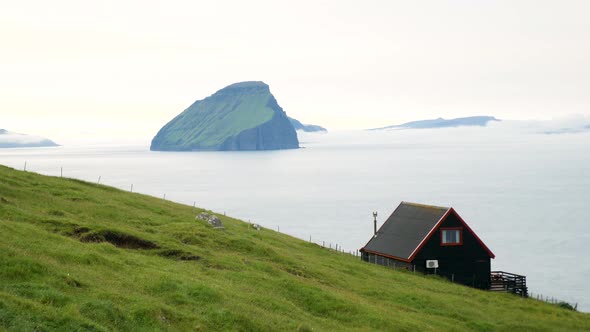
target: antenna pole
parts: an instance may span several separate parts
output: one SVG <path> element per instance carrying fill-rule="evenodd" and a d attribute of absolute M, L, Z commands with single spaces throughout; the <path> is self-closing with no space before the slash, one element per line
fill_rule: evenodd
<path fill-rule="evenodd" d="M 375 210 L 375 212 L 373 212 L 374 222 L 374 237 L 376 237 L 377 233 L 377 218 L 378 214 Z"/>

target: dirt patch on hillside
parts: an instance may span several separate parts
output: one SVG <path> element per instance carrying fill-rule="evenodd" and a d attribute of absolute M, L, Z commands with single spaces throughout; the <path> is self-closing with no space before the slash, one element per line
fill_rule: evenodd
<path fill-rule="evenodd" d="M 148 240 L 140 238 L 136 236 L 118 231 L 112 230 L 101 230 L 99 231 L 89 232 L 80 235 L 79 239 L 83 242 L 93 242 L 97 243 L 104 242 L 108 242 L 120 248 L 131 249 L 156 249 L 160 248 L 157 244 Z"/>
<path fill-rule="evenodd" d="M 167 249 L 159 252 L 158 255 L 167 258 L 186 261 L 195 261 L 200 259 L 201 257 L 185 251 L 174 249 Z"/>

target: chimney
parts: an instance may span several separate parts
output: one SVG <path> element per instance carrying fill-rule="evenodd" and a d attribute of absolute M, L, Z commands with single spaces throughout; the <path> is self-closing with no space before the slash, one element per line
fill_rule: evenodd
<path fill-rule="evenodd" d="M 374 213 L 373 211 L 374 223 L 374 237 L 378 236 L 377 235 L 377 215 L 378 215 L 376 211 Z"/>

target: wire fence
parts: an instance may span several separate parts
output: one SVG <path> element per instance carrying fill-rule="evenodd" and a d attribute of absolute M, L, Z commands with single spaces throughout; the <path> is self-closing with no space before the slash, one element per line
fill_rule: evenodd
<path fill-rule="evenodd" d="M 331 241 L 321 240 L 316 238 L 311 235 L 307 238 L 299 238 L 301 239 L 317 245 L 323 248 L 331 250 L 340 253 L 351 255 L 356 257 L 360 257 L 360 253 L 358 249 L 352 250 L 348 249 L 344 249 L 342 245 L 335 241 Z M 277 232 L 281 233 L 280 229 L 280 225 L 277 225 L 276 230 Z M 287 233 L 283 233 L 292 236 L 294 236 Z M 253 225 L 258 225 L 254 224 L 250 223 Z"/>
<path fill-rule="evenodd" d="M 529 298 L 560 306 L 569 309 L 576 311 L 578 307 L 578 303 L 573 304 L 563 300 L 554 297 L 546 296 L 542 294 L 530 292 L 529 294 Z"/>
<path fill-rule="evenodd" d="M 333 241 L 320 240 L 310 235 L 308 239 L 301 237 L 297 237 L 302 240 L 307 240 L 311 243 L 314 243 L 322 247 L 339 253 L 348 254 L 356 257 L 360 257 L 360 253 L 358 249 L 353 250 L 349 249 L 344 249 L 344 246 L 340 243 Z M 52 176 L 57 176 L 56 173 L 52 172 L 39 173 L 31 169 L 29 161 L 24 161 L 23 171 L 30 172 Z M 134 193 L 136 188 L 134 183 L 130 183 L 126 186 L 122 185 L 117 186 L 117 188 Z M 79 179 L 91 183 L 102 184 L 108 186 L 110 184 L 100 183 L 103 179 L 101 174 L 96 179 L 96 181 L 85 179 Z M 64 167 L 60 166 L 58 175 L 60 178 L 64 178 Z M 152 195 L 154 197 L 166 200 L 168 194 L 164 193 L 158 196 Z M 192 208 L 196 211 L 196 201 L 193 201 Z M 251 226 L 257 225 L 262 226 L 248 220 Z M 280 225 L 277 225 L 276 231 L 280 233 Z M 225 216 L 226 215 L 225 211 L 220 213 L 216 213 Z M 287 233 L 283 233 L 295 237 L 297 236 Z M 264 227 L 268 229 L 273 229 L 268 227 Z"/>

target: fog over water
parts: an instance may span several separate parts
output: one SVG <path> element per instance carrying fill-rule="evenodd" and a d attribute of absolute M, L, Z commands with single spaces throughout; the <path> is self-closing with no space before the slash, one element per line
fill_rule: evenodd
<path fill-rule="evenodd" d="M 65 146 L 53 148 L 0 149 L 0 164 L 22 169 L 26 160 L 28 170 L 59 177 L 61 166 L 65 176 L 96 182 L 101 176 L 101 183 L 129 190 L 132 184 L 135 191 L 191 205 L 195 202 L 198 206 L 246 220 L 307 240 L 341 246 L 347 251 L 362 248 L 372 234 L 372 211 L 378 211 L 379 226 L 401 201 L 406 201 L 454 207 L 457 211 L 495 254 L 491 269 L 526 275 L 530 291 L 578 304 L 581 311 L 590 311 L 590 289 L 587 283 L 590 273 L 587 245 L 590 241 L 590 131 L 547 136 L 545 128 L 523 123 L 499 123 L 487 128 L 464 128 L 409 130 L 336 132 L 300 135 L 303 149 L 259 152 L 149 152 L 149 144 L 122 146 Z"/>
<path fill-rule="evenodd" d="M 0 130 L 0 145 L 5 144 L 38 144 L 43 143 L 46 139 L 40 136 L 28 135 L 17 133 L 11 132 L 1 129 Z"/>

